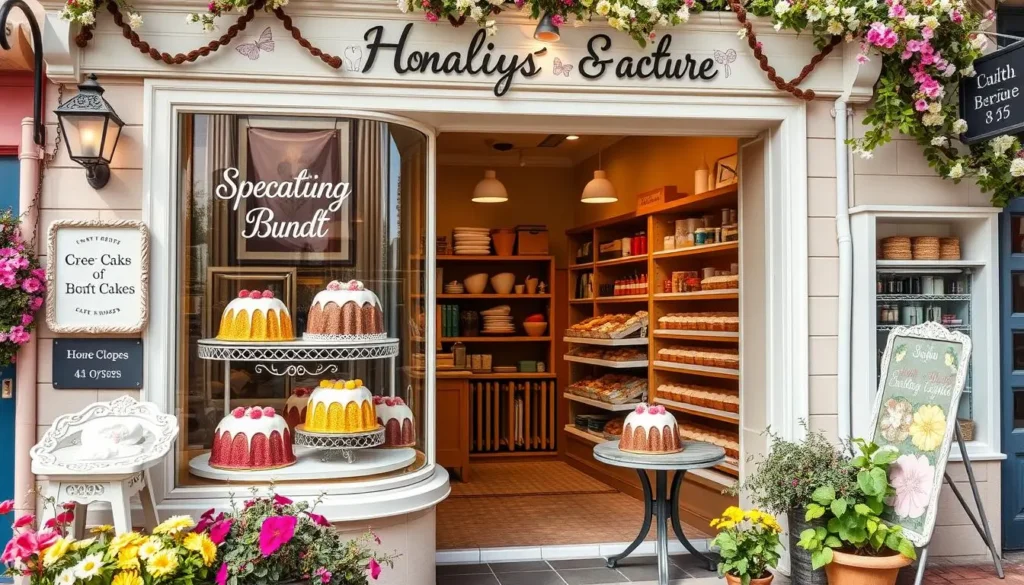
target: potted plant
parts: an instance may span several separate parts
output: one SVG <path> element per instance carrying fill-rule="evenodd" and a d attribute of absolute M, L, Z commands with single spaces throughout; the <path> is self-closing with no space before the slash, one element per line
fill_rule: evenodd
<path fill-rule="evenodd" d="M 726 509 L 722 516 L 713 520 L 710 525 L 719 531 L 711 545 L 717 547 L 721 558 L 718 568 L 719 574 L 725 577 L 729 585 L 769 585 L 775 576 L 768 570 L 778 565 L 780 545 L 779 536 L 781 529 L 773 515 L 754 509 L 744 511 L 734 506 Z"/>
<path fill-rule="evenodd" d="M 757 463 L 753 472 L 743 484 L 735 487 L 734 492 L 743 489 L 757 508 L 778 515 L 786 514 L 789 521 L 790 570 L 793 582 L 808 585 L 822 585 L 827 581 L 823 570 L 813 570 L 810 553 L 796 546 L 800 534 L 808 529 L 824 525 L 818 520 L 805 521 L 805 508 L 813 502 L 812 495 L 821 486 L 830 485 L 839 493 L 845 494 L 855 487 L 855 474 L 849 464 L 850 458 L 819 431 L 809 431 L 801 441 L 787 441 L 769 432 L 771 442 L 769 454 Z"/>
<path fill-rule="evenodd" d="M 857 439 L 853 441 L 860 454 L 851 460 L 850 465 L 856 472 L 856 487 L 842 494 L 830 485 L 824 485 L 817 488 L 812 496 L 813 502 L 807 506 L 805 520 L 823 520 L 826 525 L 807 529 L 801 533 L 798 546 L 810 552 L 814 568 L 825 567 L 830 585 L 894 585 L 900 569 L 910 564 L 916 557 L 914 546 L 903 534 L 901 526 L 890 526 L 880 518 L 887 501 L 896 493 L 889 481 L 889 467 L 900 454 L 894 447 L 880 448 L 876 444 Z"/>

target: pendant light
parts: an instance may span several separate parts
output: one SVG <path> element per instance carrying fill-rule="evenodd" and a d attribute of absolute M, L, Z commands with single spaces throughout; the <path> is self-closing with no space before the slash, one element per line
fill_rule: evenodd
<path fill-rule="evenodd" d="M 613 184 L 607 179 L 605 170 L 601 170 L 601 153 L 599 150 L 599 169 L 594 171 L 594 177 L 585 187 L 580 200 L 584 203 L 608 203 L 617 202 L 617 196 Z"/>
<path fill-rule="evenodd" d="M 554 24 L 551 14 L 546 12 L 536 26 L 534 34 L 534 39 L 543 42 L 556 42 L 560 40 L 560 32 L 559 27 Z"/>
<path fill-rule="evenodd" d="M 506 202 L 508 198 L 507 192 L 505 187 L 496 177 L 496 172 L 493 170 L 486 170 L 484 174 L 484 178 L 475 186 L 472 199 L 473 202 L 482 203 L 497 203 Z"/>

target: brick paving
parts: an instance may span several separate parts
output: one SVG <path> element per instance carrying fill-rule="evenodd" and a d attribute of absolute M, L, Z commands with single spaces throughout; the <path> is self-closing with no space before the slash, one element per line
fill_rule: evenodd
<path fill-rule="evenodd" d="M 1005 580 L 1000 580 L 995 573 L 995 568 L 991 561 L 982 563 L 962 564 L 942 559 L 929 562 L 923 582 L 927 585 L 1024 585 L 1024 559 L 1004 559 L 1003 565 L 1005 574 Z M 903 571 L 900 576 L 899 585 L 912 585 L 914 577 L 913 571 Z"/>

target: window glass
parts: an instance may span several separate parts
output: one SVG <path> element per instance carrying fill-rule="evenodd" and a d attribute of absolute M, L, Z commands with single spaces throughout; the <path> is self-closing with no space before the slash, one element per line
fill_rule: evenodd
<path fill-rule="evenodd" d="M 340 480 L 410 473 L 425 466 L 423 346 L 425 273 L 422 252 L 426 232 L 427 136 L 412 128 L 368 119 L 237 116 L 228 114 L 183 114 L 179 126 L 179 300 L 177 412 L 182 425 L 177 464 L 179 486 L 229 480 L 256 483 L 270 479 L 270 467 L 276 482 Z M 355 451 L 353 463 L 333 452 L 302 445 L 324 435 L 321 445 L 353 440 L 358 433 L 373 435 L 360 444 L 378 442 L 377 425 L 385 427 L 386 447 Z M 341 360 L 342 354 L 395 354 L 383 359 Z"/>

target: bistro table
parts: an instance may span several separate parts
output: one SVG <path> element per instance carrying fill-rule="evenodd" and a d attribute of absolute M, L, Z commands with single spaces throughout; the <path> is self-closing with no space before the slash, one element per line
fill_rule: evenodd
<path fill-rule="evenodd" d="M 594 446 L 594 456 L 597 461 L 613 466 L 636 469 L 644 492 L 645 511 L 643 524 L 637 537 L 622 553 L 608 558 L 607 567 L 613 568 L 630 554 L 644 541 L 650 530 L 652 516 L 657 519 L 656 544 L 658 565 L 659 585 L 668 585 L 667 522 L 670 521 L 676 536 L 684 547 L 696 558 L 705 561 L 709 570 L 715 570 L 714 562 L 695 548 L 684 535 L 679 518 L 679 490 L 687 470 L 710 468 L 722 463 L 726 455 L 723 448 L 705 442 L 684 442 L 684 451 L 672 454 L 641 454 L 619 451 L 619 441 L 610 441 Z M 651 485 L 647 471 L 655 471 L 656 489 L 653 498 Z M 675 473 L 669 490 L 667 477 L 670 470 Z"/>

